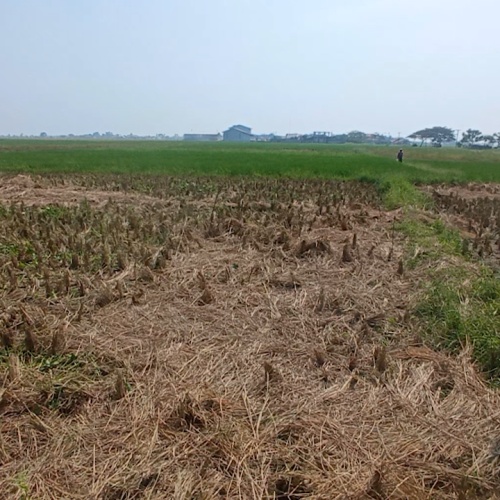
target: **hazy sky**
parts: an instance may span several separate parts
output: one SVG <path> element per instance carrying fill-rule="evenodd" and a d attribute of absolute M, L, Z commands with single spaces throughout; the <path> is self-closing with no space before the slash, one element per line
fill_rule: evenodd
<path fill-rule="evenodd" d="M 341 132 L 356 130 L 406 135 L 426 126 L 443 125 L 456 129 L 477 128 L 487 133 L 500 131 L 500 0 L 243 0 L 0 0 L 0 134 L 57 134 L 103 132 L 149 134 L 221 131 L 238 122 L 249 126 L 257 133 L 273 133 L 324 131 Z"/>

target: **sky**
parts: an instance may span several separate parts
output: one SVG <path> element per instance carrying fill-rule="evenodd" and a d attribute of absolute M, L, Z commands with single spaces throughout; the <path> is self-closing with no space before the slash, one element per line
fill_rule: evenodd
<path fill-rule="evenodd" d="M 438 125 L 460 130 L 476 128 L 486 133 L 500 132 L 500 38 L 498 31 L 500 0 L 491 0 L 248 0 L 0 0 L 0 135 L 77 134 L 100 132 L 146 135 L 220 132 L 235 124 L 246 124 L 256 133 L 301 133 L 320 131 L 339 133 L 355 130 L 405 136 L 417 130 Z"/>

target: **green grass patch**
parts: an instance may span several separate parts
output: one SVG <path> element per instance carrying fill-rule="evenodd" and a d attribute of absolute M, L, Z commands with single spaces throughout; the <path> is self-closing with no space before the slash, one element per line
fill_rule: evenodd
<path fill-rule="evenodd" d="M 427 260 L 436 260 L 440 258 L 444 255 L 453 255 L 457 256 L 462 255 L 462 239 L 458 231 L 445 225 L 440 219 L 432 220 L 422 220 L 418 219 L 416 214 L 408 214 L 403 220 L 395 224 L 395 229 L 405 235 L 408 239 L 408 244 L 406 252 L 406 264 L 409 269 L 413 269 L 420 263 Z"/>
<path fill-rule="evenodd" d="M 448 270 L 440 272 L 433 280 L 426 291 L 425 298 L 416 309 L 416 315 L 424 321 L 427 339 L 435 347 L 457 352 L 468 343 L 472 346 L 474 357 L 479 366 L 488 378 L 496 382 L 500 382 L 500 277 L 490 270 L 484 269 L 477 276 L 471 276 L 469 271 L 463 268 L 458 268 L 452 272 Z"/>
<path fill-rule="evenodd" d="M 11 354 L 15 354 L 20 364 L 21 378 L 19 383 L 26 387 L 30 387 L 36 394 L 26 402 L 26 408 L 31 412 L 37 415 L 42 415 L 46 410 L 55 411 L 61 415 L 70 415 L 76 412 L 91 396 L 87 391 L 95 383 L 103 379 L 109 372 L 109 368 L 103 368 L 95 357 L 91 353 L 74 354 L 76 353 L 52 354 L 45 352 L 29 352 L 19 347 L 15 349 L 6 349 L 0 350 L 0 371 L 8 372 Z"/>
<path fill-rule="evenodd" d="M 30 494 L 29 477 L 27 472 L 22 471 L 15 475 L 13 482 L 14 485 L 17 489 L 17 497 L 21 500 L 30 500 L 31 497 Z"/>
<path fill-rule="evenodd" d="M 35 370 L 41 373 L 48 373 L 55 378 L 68 376 L 70 373 L 81 375 L 86 379 L 97 379 L 101 377 L 101 373 L 98 362 L 94 356 L 90 354 L 76 354 L 72 353 L 60 354 L 49 354 L 45 352 L 33 353 L 18 349 L 12 350 L 0 349 L 0 365 L 7 365 L 9 361 L 9 357 L 11 353 L 17 354 L 24 367 L 31 370 Z"/>
<path fill-rule="evenodd" d="M 435 348 L 457 353 L 467 344 L 472 346 L 473 356 L 478 365 L 488 378 L 496 383 L 500 383 L 500 276 L 494 271 L 471 261 L 468 255 L 463 255 L 462 239 L 458 231 L 445 225 L 442 220 L 414 213 L 408 215 L 394 227 L 408 238 L 406 265 L 407 269 L 414 269 L 425 263 L 442 261 L 446 257 L 453 257 L 444 268 L 437 270 L 425 270 L 431 280 L 424 286 L 423 297 L 415 310 L 415 314 L 421 321 L 426 341 Z"/>
<path fill-rule="evenodd" d="M 432 200 L 424 193 L 420 191 L 405 178 L 395 177 L 384 183 L 381 190 L 385 207 L 389 210 L 393 210 L 401 207 L 410 209 L 413 208 L 419 208 L 423 209 L 428 208 L 432 205 Z"/>

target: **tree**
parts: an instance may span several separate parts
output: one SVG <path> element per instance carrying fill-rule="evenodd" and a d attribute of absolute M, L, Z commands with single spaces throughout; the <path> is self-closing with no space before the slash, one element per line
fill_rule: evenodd
<path fill-rule="evenodd" d="M 367 137 L 365 133 L 360 131 L 352 131 L 347 134 L 347 142 L 352 143 L 363 143 L 367 142 Z"/>
<path fill-rule="evenodd" d="M 407 137 L 414 139 L 418 139 L 422 140 L 421 145 L 427 140 L 431 140 L 433 144 L 441 144 L 444 142 L 451 142 L 455 140 L 455 135 L 453 130 L 447 127 L 435 126 L 435 127 L 423 129 L 413 133 Z"/>
<path fill-rule="evenodd" d="M 491 148 L 493 148 L 495 145 L 497 141 L 496 137 L 493 135 L 483 135 L 482 134 L 481 139 L 485 144 Z"/>
<path fill-rule="evenodd" d="M 460 142 L 462 146 L 470 147 L 474 144 L 477 143 L 482 140 L 483 137 L 482 132 L 476 129 L 468 129 L 467 131 L 462 134 L 462 138 Z"/>

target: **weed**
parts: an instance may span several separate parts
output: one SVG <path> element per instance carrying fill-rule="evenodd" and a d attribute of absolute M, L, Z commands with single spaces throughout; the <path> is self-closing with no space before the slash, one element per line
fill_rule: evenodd
<path fill-rule="evenodd" d="M 437 261 L 445 256 L 453 256 L 457 259 L 455 265 L 433 273 L 432 279 L 425 291 L 424 297 L 416 310 L 416 315 L 423 321 L 427 339 L 433 346 L 457 352 L 467 344 L 472 346 L 475 360 L 488 377 L 493 380 L 500 378 L 500 281 L 494 272 L 484 268 L 476 275 L 471 275 L 471 267 L 466 265 L 468 256 L 463 253 L 463 241 L 457 230 L 449 228 L 442 220 L 429 218 L 418 219 L 415 214 L 407 214 L 405 218 L 394 227 L 408 237 L 409 241 L 406 264 L 409 269 L 415 269 L 419 263 Z"/>
<path fill-rule="evenodd" d="M 57 369 L 70 370 L 78 370 L 84 366 L 85 361 L 79 357 L 75 354 L 69 353 L 70 354 L 62 355 L 40 356 L 32 361 L 38 368 L 40 372 L 46 372 L 53 371 Z"/>
<path fill-rule="evenodd" d="M 27 473 L 21 472 L 16 475 L 14 482 L 15 486 L 17 487 L 20 500 L 29 500 L 30 496 L 29 489 L 30 491 Z"/>
<path fill-rule="evenodd" d="M 467 271 L 459 269 L 453 273 L 449 272 L 439 274 L 427 289 L 425 298 L 417 308 L 415 313 L 425 322 L 427 337 L 430 343 L 439 348 L 443 348 L 456 352 L 468 343 L 472 346 L 475 359 L 488 378 L 495 380 L 500 379 L 500 281 L 492 271 L 485 269 L 477 276 L 471 278 Z"/>
<path fill-rule="evenodd" d="M 60 219 L 67 215 L 71 216 L 71 213 L 64 207 L 56 205 L 49 205 L 41 208 L 40 211 L 41 215 L 48 220 L 51 219 Z"/>
<path fill-rule="evenodd" d="M 429 208 L 433 201 L 426 195 L 414 187 L 408 180 L 401 177 L 394 177 L 385 183 L 381 188 L 384 204 L 388 210 L 392 210 L 403 207 L 404 208 Z"/>
<path fill-rule="evenodd" d="M 425 221 L 417 219 L 414 215 L 408 214 L 402 221 L 396 223 L 394 228 L 409 238 L 409 243 L 407 251 L 406 263 L 409 269 L 414 269 L 418 263 L 422 261 L 435 259 L 443 255 L 463 255 L 462 246 L 462 239 L 457 230 L 448 227 L 439 219 L 435 220 Z"/>

